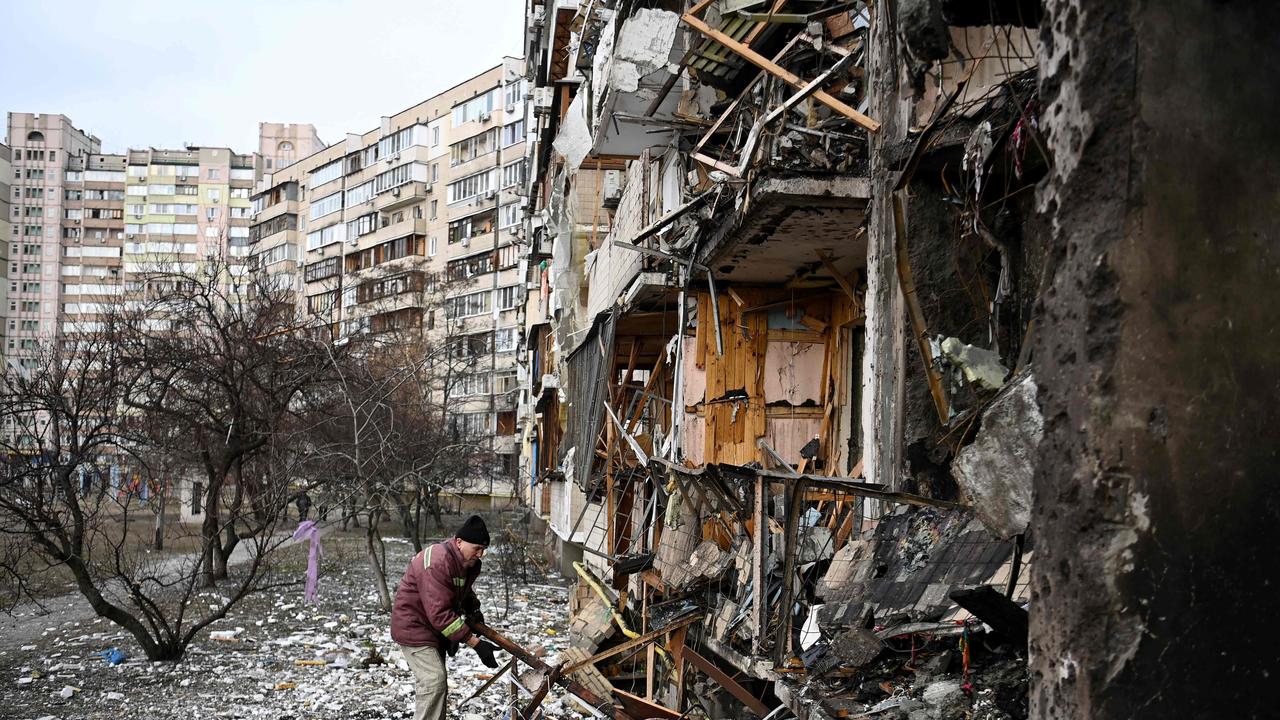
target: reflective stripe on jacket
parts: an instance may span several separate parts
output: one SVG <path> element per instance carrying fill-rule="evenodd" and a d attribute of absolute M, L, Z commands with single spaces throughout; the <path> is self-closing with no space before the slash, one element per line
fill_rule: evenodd
<path fill-rule="evenodd" d="M 413 647 L 427 646 L 446 647 L 450 644 L 465 642 L 472 633 L 463 616 L 478 610 L 480 606 L 471 586 L 482 568 L 479 560 L 470 570 L 464 569 L 462 556 L 452 539 L 426 548 L 411 560 L 397 588 L 392 610 L 391 631 L 393 640 L 401 645 Z"/>

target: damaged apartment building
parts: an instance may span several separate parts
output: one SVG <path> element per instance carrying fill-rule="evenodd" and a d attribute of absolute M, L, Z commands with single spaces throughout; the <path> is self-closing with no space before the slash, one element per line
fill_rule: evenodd
<path fill-rule="evenodd" d="M 1034 239 L 1030 189 L 1047 169 L 1037 126 L 1035 43 L 1039 14 L 921 18 L 915 34 L 877 35 L 879 3 L 722 1 L 535 3 L 528 8 L 535 111 L 530 198 L 531 292 L 526 314 L 528 380 L 522 427 L 529 503 L 547 519 L 567 571 L 581 580 L 572 611 L 574 676 L 629 717 L 732 716 L 850 717 L 874 710 L 948 717 L 982 704 L 1011 717 L 1026 715 L 1028 566 L 1035 559 L 1029 524 L 1032 455 L 1043 431 L 1027 342 L 1045 251 Z M 869 80 L 888 65 L 909 81 L 891 98 Z"/>
<path fill-rule="evenodd" d="M 1141 405 L 1141 394 L 1199 387 L 1151 361 L 1173 330 L 1127 336 L 1117 328 L 1127 313 L 1143 329 L 1163 315 L 1128 308 L 1177 303 L 1178 293 L 1154 292 L 1171 265 L 1150 253 L 1124 203 L 1179 204 L 1155 179 L 1156 155 L 1124 149 L 1125 132 L 1177 136 L 1170 99 L 1149 100 L 1165 70 L 1126 81 L 1146 59 L 1116 49 L 1168 45 L 1168 16 L 1122 3 L 1084 13 L 1068 1 L 531 0 L 527 7 L 527 65 L 532 88 L 526 223 L 529 282 L 519 427 L 524 495 L 546 526 L 563 571 L 579 580 L 571 608 L 572 650 L 532 679 L 529 715 L 556 681 L 605 715 L 627 718 L 1014 718 L 1032 715 L 1125 716 L 1144 691 L 1155 706 L 1178 707 L 1180 691 L 1155 681 L 1164 656 L 1181 654 L 1169 615 L 1148 616 L 1149 593 L 1166 577 L 1176 591 L 1205 586 L 1208 576 L 1143 574 L 1198 532 L 1138 470 L 1168 472 L 1147 433 L 1170 439 L 1169 412 L 1186 418 L 1188 404 Z M 1227 34 L 1250 11 L 1203 12 L 1204 34 Z M 1178 68 L 1199 74 L 1208 44 L 1180 46 Z M 1122 361 L 1131 380 L 1149 369 L 1163 380 L 1120 385 L 1110 373 Z M 1112 106 L 1141 100 L 1162 113 L 1142 119 Z M 1222 456 L 1197 451 L 1197 462 L 1228 472 Z M 1274 411 L 1251 406 L 1262 425 L 1274 428 Z M 1203 206 L 1181 203 L 1178 216 L 1194 221 Z M 1200 263 L 1190 237 L 1173 250 Z M 1211 433 L 1245 426 L 1224 420 Z"/>

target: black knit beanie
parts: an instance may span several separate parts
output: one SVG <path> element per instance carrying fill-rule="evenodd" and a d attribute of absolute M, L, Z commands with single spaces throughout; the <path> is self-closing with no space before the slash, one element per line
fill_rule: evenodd
<path fill-rule="evenodd" d="M 490 543 L 490 536 L 484 521 L 479 515 L 473 515 L 467 518 L 455 534 L 457 538 L 477 545 L 488 546 Z"/>

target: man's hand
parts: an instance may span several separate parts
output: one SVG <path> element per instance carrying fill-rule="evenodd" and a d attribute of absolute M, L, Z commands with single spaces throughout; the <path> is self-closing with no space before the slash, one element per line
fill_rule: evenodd
<path fill-rule="evenodd" d="M 483 624 L 485 623 L 485 619 L 481 611 L 477 610 L 465 617 L 466 624 L 473 626 L 478 623 Z"/>
<path fill-rule="evenodd" d="M 480 640 L 473 647 L 477 654 L 485 665 L 490 668 L 498 668 L 499 664 L 495 656 L 495 652 L 499 650 L 498 646 L 486 641 Z"/>

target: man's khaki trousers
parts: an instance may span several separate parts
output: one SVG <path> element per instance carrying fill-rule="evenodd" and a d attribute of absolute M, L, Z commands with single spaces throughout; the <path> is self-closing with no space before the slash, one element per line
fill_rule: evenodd
<path fill-rule="evenodd" d="M 415 677 L 415 707 L 414 720 L 445 720 L 448 690 L 447 675 L 442 651 L 435 647 L 426 646 L 420 647 L 401 646 L 402 652 Z"/>

